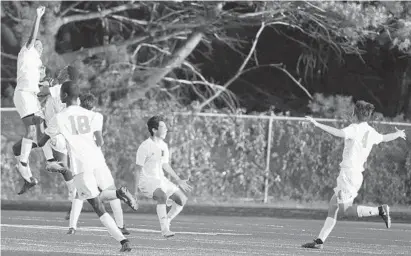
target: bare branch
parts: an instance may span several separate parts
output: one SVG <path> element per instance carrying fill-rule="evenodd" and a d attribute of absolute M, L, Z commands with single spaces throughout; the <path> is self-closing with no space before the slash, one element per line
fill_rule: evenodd
<path fill-rule="evenodd" d="M 2 52 L 1 51 L 1 55 L 5 57 L 10 59 L 17 60 L 17 56 L 9 54 Z"/>
<path fill-rule="evenodd" d="M 281 67 L 277 65 L 273 65 L 272 67 L 276 68 L 282 71 L 288 75 L 286 76 L 288 76 L 302 89 L 311 100 L 313 100 L 313 97 L 305 87 L 301 85 L 300 81 L 296 80 L 285 68 L 281 66 Z"/>
<path fill-rule="evenodd" d="M 266 26 L 267 25 L 263 22 L 262 21 L 261 26 L 256 35 L 254 41 L 250 50 L 246 58 L 235 75 L 228 81 L 222 87 L 226 88 L 232 84 L 239 76 L 241 76 L 244 69 L 248 63 L 256 47 L 259 40 L 259 38 L 263 31 Z M 219 96 L 223 91 L 221 90 L 215 94 L 207 100 L 199 105 L 196 110 L 199 111 Z"/>
<path fill-rule="evenodd" d="M 133 19 L 126 17 L 118 15 L 112 15 L 110 16 L 120 21 L 125 22 L 129 22 L 133 24 L 140 25 L 148 25 L 148 22 L 143 20 L 139 20 Z"/>
<path fill-rule="evenodd" d="M 75 2 L 72 4 L 62 12 L 59 14 L 59 17 L 63 17 L 65 15 L 71 10 L 74 10 L 72 9 L 81 3 L 81 1 L 77 1 L 79 2 Z"/>

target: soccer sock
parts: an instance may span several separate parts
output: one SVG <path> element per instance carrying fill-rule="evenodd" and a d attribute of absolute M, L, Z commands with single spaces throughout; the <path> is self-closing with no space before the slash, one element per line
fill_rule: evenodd
<path fill-rule="evenodd" d="M 33 140 L 25 138 L 22 139 L 21 151 L 20 158 L 20 162 L 24 164 L 27 164 L 28 160 L 32 147 Z"/>
<path fill-rule="evenodd" d="M 327 219 L 325 221 L 323 228 L 322 228 L 318 237 L 320 239 L 324 242 L 326 242 L 325 241 L 331 232 L 334 227 L 336 223 L 336 219 L 329 217 L 327 217 Z"/>
<path fill-rule="evenodd" d="M 114 220 L 108 213 L 104 213 L 100 218 L 100 219 L 103 224 L 108 230 L 108 231 L 110 234 L 112 236 L 119 242 L 125 239 L 124 235 L 121 232 L 116 225 L 115 221 Z"/>
<path fill-rule="evenodd" d="M 364 217 L 377 216 L 379 215 L 379 211 L 378 207 L 359 206 L 358 206 L 357 209 L 358 218 L 359 217 Z"/>
<path fill-rule="evenodd" d="M 172 220 L 182 211 L 183 207 L 183 206 L 176 204 L 178 203 L 172 202 L 172 205 L 170 211 L 168 213 L 168 219 L 171 221 Z"/>
<path fill-rule="evenodd" d="M 73 200 L 76 193 L 76 189 L 74 183 L 73 184 L 73 179 L 66 181 L 67 188 L 68 190 L 68 194 L 69 200 Z"/>
<path fill-rule="evenodd" d="M 117 197 L 116 190 L 112 189 L 107 189 L 103 190 L 100 194 L 100 200 L 104 202 L 106 201 L 110 201 L 113 200 L 118 199 Z"/>
<path fill-rule="evenodd" d="M 168 228 L 167 221 L 167 217 L 166 204 L 157 204 L 156 209 L 160 224 L 161 228 L 161 231 L 167 230 Z"/>
<path fill-rule="evenodd" d="M 120 199 L 110 200 L 110 205 L 113 212 L 114 218 L 116 223 L 119 228 L 123 228 L 124 226 L 123 217 L 123 213 Z"/>
<path fill-rule="evenodd" d="M 77 229 L 77 224 L 83 205 L 84 201 L 79 199 L 73 199 L 72 204 L 72 206 L 70 214 L 69 227 L 72 228 Z"/>
<path fill-rule="evenodd" d="M 55 159 L 54 158 L 53 154 L 52 149 L 49 143 L 46 143 L 42 148 L 44 155 L 47 161 L 51 161 Z"/>

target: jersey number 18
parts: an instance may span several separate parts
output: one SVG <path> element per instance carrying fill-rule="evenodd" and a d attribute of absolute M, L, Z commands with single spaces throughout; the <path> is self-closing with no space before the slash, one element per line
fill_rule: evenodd
<path fill-rule="evenodd" d="M 71 124 L 72 134 L 74 135 L 85 134 L 90 132 L 91 130 L 89 119 L 87 116 L 69 116 L 69 119 Z"/>

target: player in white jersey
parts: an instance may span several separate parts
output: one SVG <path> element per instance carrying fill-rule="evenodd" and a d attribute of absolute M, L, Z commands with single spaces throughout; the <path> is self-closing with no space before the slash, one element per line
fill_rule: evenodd
<path fill-rule="evenodd" d="M 360 217 L 381 216 L 385 223 L 387 228 L 390 228 L 391 222 L 389 206 L 385 204 L 380 206 L 372 207 L 352 204 L 357 195 L 363 181 L 363 177 L 364 165 L 373 146 L 383 142 L 388 142 L 400 138 L 405 139 L 405 134 L 403 130 L 398 130 L 394 133 L 383 135 L 378 133 L 375 129 L 368 125 L 367 121 L 372 116 L 374 109 L 373 105 L 364 101 L 357 101 L 355 105 L 354 114 L 358 121 L 343 129 L 339 129 L 318 123 L 310 117 L 306 118 L 316 126 L 333 135 L 339 137 L 344 138 L 344 145 L 343 158 L 340 167 L 340 172 L 337 181 L 337 185 L 334 189 L 334 194 L 329 203 L 328 215 L 317 239 L 312 242 L 301 245 L 306 248 L 322 249 L 325 241 L 334 227 L 336 223 L 338 213 L 350 216 Z"/>
<path fill-rule="evenodd" d="M 148 120 L 147 125 L 151 136 L 142 143 L 139 147 L 136 154 L 137 173 L 136 174 L 138 187 L 142 194 L 157 201 L 156 209 L 163 237 L 171 237 L 175 235 L 170 230 L 170 223 L 182 210 L 187 200 L 187 196 L 181 191 L 191 191 L 191 186 L 187 184 L 187 180 L 182 180 L 171 167 L 169 163 L 169 152 L 168 147 L 164 140 L 167 134 L 167 127 L 162 117 L 154 116 Z M 177 186 L 167 179 L 164 175 L 163 169 L 171 175 L 177 182 L 181 190 Z M 167 214 L 166 207 L 166 203 L 169 198 L 173 201 L 170 211 Z"/>
<path fill-rule="evenodd" d="M 115 189 L 115 183 L 109 168 L 103 168 L 96 170 L 97 172 L 95 174 L 97 184 L 100 190 Z M 84 200 L 80 200 L 77 196 L 73 201 L 71 210 L 69 214 L 69 230 L 67 234 L 74 234 L 76 230 L 78 221 L 82 208 Z M 125 228 L 123 214 L 120 199 L 116 199 L 109 202 L 113 212 L 114 218 L 118 227 L 124 235 L 130 235 L 129 231 Z M 82 107 L 93 112 L 96 98 L 91 94 L 86 94 L 81 97 L 81 107 Z M 102 146 L 104 143 L 102 135 L 103 120 L 103 116 L 99 113 L 96 112 L 96 117 L 99 121 L 99 126 L 101 130 L 96 131 L 97 139 Z"/>
<path fill-rule="evenodd" d="M 130 243 L 119 230 L 111 216 L 106 212 L 102 201 L 110 201 L 118 198 L 122 200 L 132 208 L 137 211 L 137 203 L 125 186 L 115 190 L 106 189 L 100 193 L 97 183 L 95 173 L 100 169 L 107 168 L 104 156 L 100 149 L 101 143 L 95 139 L 96 131 L 100 130 L 98 117 L 95 112 L 84 109 L 78 105 L 78 101 L 80 89 L 74 82 L 68 81 L 62 84 L 60 95 L 62 102 L 66 104 L 66 108 L 56 114 L 49 124 L 45 132 L 46 135 L 41 138 L 38 144 L 43 146 L 50 137 L 54 137 L 59 134 L 63 135 L 67 143 L 70 159 L 71 170 L 76 172 L 74 178 L 74 183 L 80 199 L 87 199 L 99 217 L 101 221 L 115 239 L 121 243 L 122 247 L 120 251 L 131 251 Z"/>
<path fill-rule="evenodd" d="M 18 170 L 24 180 L 24 184 L 21 190 L 18 194 L 22 194 L 35 185 L 39 182 L 33 177 L 30 169 L 28 163 L 29 156 L 36 136 L 36 128 L 43 120 L 39 102 L 37 98 L 37 93 L 40 93 L 39 84 L 41 78 L 42 64 L 40 57 L 42 53 L 43 49 L 41 42 L 36 39 L 41 18 L 45 11 L 45 7 L 42 6 L 37 9 L 36 19 L 28 41 L 21 49 L 18 55 L 17 64 L 17 83 L 13 97 L 13 101 L 22 120 L 26 130 L 21 143 L 21 151 L 18 158 Z M 50 155 L 51 150 L 47 147 L 44 147 L 45 155 Z"/>

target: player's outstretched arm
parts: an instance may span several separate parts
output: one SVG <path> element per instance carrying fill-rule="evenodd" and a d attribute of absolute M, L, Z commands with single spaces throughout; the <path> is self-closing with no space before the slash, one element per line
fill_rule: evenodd
<path fill-rule="evenodd" d="M 188 180 L 184 180 L 180 179 L 180 178 L 172 168 L 169 163 L 163 163 L 162 168 L 167 172 L 175 179 L 182 190 L 186 192 L 191 191 L 192 187 L 191 186 L 187 184 Z"/>
<path fill-rule="evenodd" d="M 40 21 L 45 11 L 45 7 L 43 6 L 41 6 L 37 8 L 36 13 L 37 11 L 36 17 L 30 36 L 26 45 L 27 48 L 31 48 L 34 44 L 35 41 L 37 37 Z"/>
<path fill-rule="evenodd" d="M 394 140 L 398 138 L 401 138 L 405 140 L 406 138 L 406 136 L 404 130 L 398 130 L 395 126 L 396 132 L 383 135 L 383 142 L 388 142 Z"/>
<path fill-rule="evenodd" d="M 317 127 L 337 137 L 345 138 L 345 135 L 343 131 L 344 130 L 339 129 L 329 126 L 322 124 L 319 123 L 312 118 L 313 117 L 306 116 L 306 120 L 311 122 L 312 123 Z"/>
<path fill-rule="evenodd" d="M 95 139 L 97 146 L 101 147 L 102 146 L 104 145 L 104 140 L 102 135 L 102 131 L 101 130 L 99 131 L 95 131 L 94 134 Z"/>

